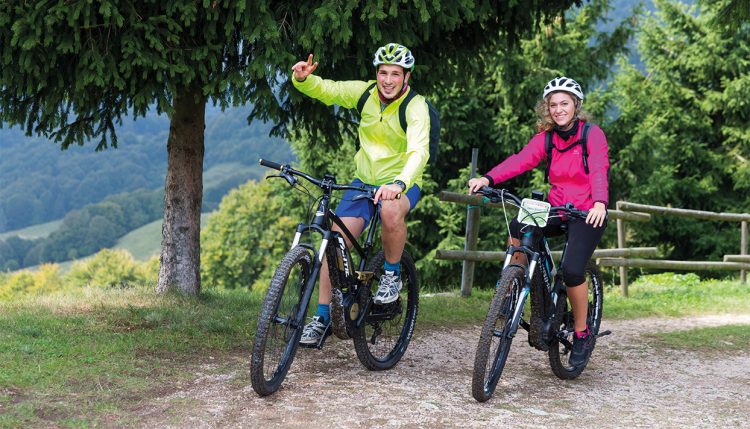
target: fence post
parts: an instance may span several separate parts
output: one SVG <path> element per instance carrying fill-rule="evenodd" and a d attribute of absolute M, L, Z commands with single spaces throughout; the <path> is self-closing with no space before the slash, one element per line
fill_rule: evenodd
<path fill-rule="evenodd" d="M 621 219 L 617 219 L 616 223 L 617 225 L 617 232 L 618 248 L 625 249 L 625 222 Z M 627 267 L 619 267 L 620 281 L 621 292 L 622 296 L 627 297 L 628 295 L 628 288 Z M 616 202 L 616 209 L 621 211 L 621 201 Z"/>
<path fill-rule="evenodd" d="M 476 250 L 477 238 L 478 238 L 479 218 L 480 213 L 479 208 L 469 205 L 467 209 L 467 215 L 465 239 L 465 246 L 464 250 L 471 251 Z M 473 283 L 474 275 L 475 261 L 464 260 L 463 265 L 461 284 L 461 295 L 465 297 L 470 296 Z M 476 173 L 478 154 L 478 148 L 472 148 L 471 173 L 471 178 L 475 177 Z"/>
<path fill-rule="evenodd" d="M 748 252 L 748 221 L 741 221 L 741 233 L 740 254 L 745 256 Z M 740 270 L 740 282 L 744 283 L 747 279 L 747 272 L 744 270 Z"/>

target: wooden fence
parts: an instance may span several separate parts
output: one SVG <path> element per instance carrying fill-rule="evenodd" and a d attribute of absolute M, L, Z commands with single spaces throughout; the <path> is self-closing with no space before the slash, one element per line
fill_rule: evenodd
<path fill-rule="evenodd" d="M 619 267 L 621 294 L 628 296 L 628 282 L 626 268 L 631 267 L 695 271 L 700 270 L 740 270 L 740 282 L 747 282 L 747 272 L 750 268 L 750 255 L 748 255 L 748 225 L 750 214 L 732 213 L 721 213 L 639 204 L 622 201 L 617 201 L 615 209 L 608 212 L 610 220 L 615 220 L 617 225 L 618 249 L 597 249 L 593 256 L 600 266 Z M 626 221 L 644 222 L 651 220 L 651 215 L 669 215 L 703 220 L 740 222 L 740 255 L 725 255 L 722 261 L 684 261 L 649 259 L 642 259 L 642 257 L 658 257 L 660 252 L 654 247 L 626 248 Z M 502 207 L 502 204 L 483 203 L 482 197 L 443 191 L 438 195 L 441 201 L 468 205 L 466 233 L 464 250 L 436 250 L 436 259 L 464 261 L 462 273 L 461 293 L 464 297 L 470 295 L 474 277 L 475 262 L 486 261 L 504 261 L 506 252 L 476 251 L 479 223 L 479 207 Z M 477 153 L 475 149 L 472 153 L 472 177 L 476 176 Z M 559 258 L 561 252 L 553 252 L 554 258 Z"/>

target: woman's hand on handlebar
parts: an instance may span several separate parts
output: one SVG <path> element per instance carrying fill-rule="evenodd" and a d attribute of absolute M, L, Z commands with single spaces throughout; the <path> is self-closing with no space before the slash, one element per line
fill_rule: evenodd
<path fill-rule="evenodd" d="M 400 199 L 402 191 L 401 185 L 393 184 L 387 184 L 379 187 L 374 196 L 373 203 L 376 204 L 381 200 L 391 200 Z"/>
<path fill-rule="evenodd" d="M 603 203 L 599 202 L 595 202 L 594 207 L 589 210 L 586 219 L 586 224 L 591 224 L 595 227 L 599 227 L 603 225 L 605 220 L 607 216 L 607 211 L 606 207 Z"/>
<path fill-rule="evenodd" d="M 475 193 L 484 186 L 489 186 L 489 180 L 485 177 L 482 177 L 478 178 L 474 178 L 469 180 L 468 184 L 469 190 L 469 194 L 471 194 Z"/>

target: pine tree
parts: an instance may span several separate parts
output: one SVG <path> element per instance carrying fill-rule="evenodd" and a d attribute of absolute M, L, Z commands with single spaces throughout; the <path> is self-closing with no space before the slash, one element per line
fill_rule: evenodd
<path fill-rule="evenodd" d="M 323 72 L 331 78 L 369 76 L 368 63 L 376 46 L 396 40 L 419 52 L 427 83 L 460 78 L 443 73 L 441 65 L 470 58 L 477 47 L 496 38 L 512 41 L 542 20 L 548 20 L 581 0 L 539 2 L 530 0 L 470 1 L 359 2 L 351 0 L 314 2 L 218 0 L 107 0 L 97 1 L 75 0 L 65 1 L 1 2 L 0 7 L 0 122 L 22 125 L 27 133 L 51 137 L 64 148 L 94 139 L 98 150 L 117 146 L 115 127 L 126 116 L 137 118 L 152 109 L 170 116 L 170 131 L 167 143 L 168 169 L 165 186 L 163 237 L 158 292 L 175 288 L 194 295 L 200 292 L 200 250 L 199 233 L 204 147 L 205 108 L 208 101 L 224 106 L 254 103 L 250 119 L 274 120 L 279 134 L 298 121 L 319 136 L 338 129 L 339 118 L 332 110 L 313 104 L 293 110 L 286 81 L 291 64 L 311 51 L 331 66 Z"/>

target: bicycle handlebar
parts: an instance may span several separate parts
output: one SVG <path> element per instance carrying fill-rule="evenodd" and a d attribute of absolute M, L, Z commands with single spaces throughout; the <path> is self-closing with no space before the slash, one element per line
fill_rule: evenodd
<path fill-rule="evenodd" d="M 493 202 L 509 201 L 518 206 L 521 206 L 522 199 L 515 195 L 504 189 L 496 189 L 488 186 L 484 186 L 475 192 L 489 198 Z M 550 212 L 557 212 L 558 215 L 563 214 L 567 216 L 576 217 L 584 219 L 588 216 L 588 211 L 585 211 L 575 208 L 572 203 L 568 203 L 563 206 L 553 206 L 550 208 Z"/>
<path fill-rule="evenodd" d="M 260 165 L 277 170 L 281 172 L 282 177 L 293 176 L 297 176 L 302 177 L 308 181 L 323 189 L 328 188 L 335 190 L 354 190 L 369 193 L 371 197 L 374 196 L 376 188 L 369 185 L 354 186 L 337 184 L 332 176 L 330 178 L 318 179 L 300 171 L 294 169 L 289 165 L 284 165 L 271 161 L 260 158 L 259 163 Z"/>

